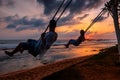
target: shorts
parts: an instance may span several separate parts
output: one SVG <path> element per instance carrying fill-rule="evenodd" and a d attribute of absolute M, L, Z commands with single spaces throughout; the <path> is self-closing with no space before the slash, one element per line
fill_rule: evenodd
<path fill-rule="evenodd" d="M 38 41 L 30 39 L 26 42 L 21 43 L 21 45 L 24 50 L 28 50 L 29 53 L 35 57 L 39 54 L 35 53 L 34 49 L 37 42 Z"/>
<path fill-rule="evenodd" d="M 33 50 L 37 42 L 36 40 L 30 40 L 32 39 L 29 40 L 26 42 L 21 43 L 23 49 L 28 50 Z"/>
<path fill-rule="evenodd" d="M 70 40 L 70 44 L 74 44 L 72 45 L 77 46 L 79 45 L 77 41 L 72 39 Z"/>

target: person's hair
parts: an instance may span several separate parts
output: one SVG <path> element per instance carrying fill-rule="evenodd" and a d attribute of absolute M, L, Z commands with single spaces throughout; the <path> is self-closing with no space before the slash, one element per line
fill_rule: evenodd
<path fill-rule="evenodd" d="M 85 33 L 85 31 L 83 30 L 81 30 L 80 33 L 83 37 Z"/>
<path fill-rule="evenodd" d="M 55 28 L 56 26 L 56 21 L 54 20 L 50 20 L 49 27 L 51 28 Z"/>

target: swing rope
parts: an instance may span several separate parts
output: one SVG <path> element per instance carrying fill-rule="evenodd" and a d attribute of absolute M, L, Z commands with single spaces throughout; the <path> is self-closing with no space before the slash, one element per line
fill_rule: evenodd
<path fill-rule="evenodd" d="M 62 12 L 59 16 L 56 21 L 58 21 L 61 17 L 70 4 L 71 4 L 72 0 L 70 0 Z"/>
<path fill-rule="evenodd" d="M 85 33 L 96 23 L 94 22 L 98 22 L 97 21 L 102 15 L 106 13 L 106 7 L 102 9 L 102 10 L 96 17 L 89 26 L 85 29 Z"/>
<path fill-rule="evenodd" d="M 52 19 L 54 19 L 59 11 L 63 5 L 65 1 L 66 0 L 63 0 L 61 4 L 58 8 L 55 14 Z"/>
<path fill-rule="evenodd" d="M 66 0 L 63 0 L 59 7 L 58 8 L 52 19 L 54 19 L 59 11 L 63 5 L 65 1 Z M 48 25 L 43 33 L 46 33 L 47 29 L 48 29 L 49 25 Z"/>
<path fill-rule="evenodd" d="M 72 0 L 70 0 L 63 10 L 60 15 L 57 19 L 56 22 L 60 19 L 63 14 L 70 4 L 71 4 Z M 52 19 L 54 19 L 59 11 L 63 5 L 65 1 L 66 0 L 63 0 L 61 4 L 55 14 Z M 42 33 L 46 33 L 46 32 L 48 29 L 49 25 L 48 25 L 44 32 Z"/>

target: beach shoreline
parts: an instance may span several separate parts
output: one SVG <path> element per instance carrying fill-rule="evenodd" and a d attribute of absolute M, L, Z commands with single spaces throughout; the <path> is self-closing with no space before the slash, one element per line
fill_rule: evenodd
<path fill-rule="evenodd" d="M 52 62 L 61 61 L 59 60 L 69 59 L 75 57 L 80 57 L 89 55 L 96 54 L 98 53 L 99 49 L 106 47 L 104 44 L 94 43 L 94 44 L 90 42 L 85 42 L 85 43 L 77 47 L 75 47 L 71 45 L 70 48 L 65 48 L 65 46 L 64 45 L 56 46 L 52 46 L 45 54 L 42 58 L 43 59 L 39 59 L 39 54 L 37 57 L 33 57 L 32 55 L 27 52 L 29 51 L 25 51 L 21 54 L 20 52 L 16 53 L 13 57 L 10 57 L 4 53 L 5 50 L 10 51 L 14 49 L 12 48 L 8 48 L 7 50 L 7 48 L 0 50 L 0 75 L 3 74 L 11 72 L 25 69 L 29 69 L 33 68 L 44 65 L 40 62 L 43 60 L 46 60 Z M 89 44 L 84 44 L 87 43 Z M 93 45 L 88 45 L 91 44 Z"/>
<path fill-rule="evenodd" d="M 98 54 L 90 56 L 85 57 L 81 57 L 70 59 L 68 59 L 60 61 L 42 66 L 31 69 L 21 70 L 23 71 L 18 71 L 2 75 L 0 75 L 0 80 L 62 80 L 60 79 L 69 80 L 101 80 L 119 80 L 120 78 L 119 74 L 120 70 L 120 67 L 115 65 L 115 61 L 116 62 L 118 58 L 118 54 L 116 50 L 117 50 L 116 48 L 112 47 L 113 48 L 104 49 Z M 74 76 L 69 76 L 72 75 Z M 76 73 L 77 71 L 77 75 Z M 76 76 L 78 77 L 75 77 Z"/>
<path fill-rule="evenodd" d="M 35 68 L 29 69 L 25 69 L 13 72 L 12 72 L 5 74 L 0 75 L 0 79 L 4 80 L 8 80 L 13 79 L 13 80 L 18 79 L 22 79 L 23 80 L 27 78 L 28 79 L 29 77 L 30 80 L 34 78 L 34 80 L 42 79 L 43 78 L 58 71 L 62 70 L 70 66 L 72 66 L 89 58 L 92 56 L 94 55 L 92 55 L 90 56 L 81 57 L 75 58 L 67 59 L 55 62 L 48 64 L 42 65 L 44 66 L 39 66 Z"/>

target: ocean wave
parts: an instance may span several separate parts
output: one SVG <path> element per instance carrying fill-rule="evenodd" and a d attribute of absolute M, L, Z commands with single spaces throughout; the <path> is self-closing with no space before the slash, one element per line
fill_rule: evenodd
<path fill-rule="evenodd" d="M 0 40 L 0 49 L 10 49 L 14 48 L 21 42 L 25 42 L 25 40 Z M 84 43 L 83 45 L 82 43 L 82 46 L 93 45 L 104 43 L 109 43 L 116 44 L 117 42 L 117 40 L 103 39 L 95 39 L 97 40 L 93 39 L 87 39 Z M 68 41 L 66 40 L 58 40 L 52 45 L 55 46 L 61 46 L 67 44 Z"/>

